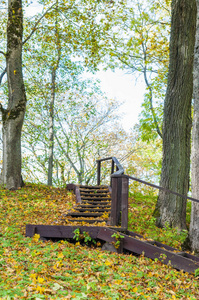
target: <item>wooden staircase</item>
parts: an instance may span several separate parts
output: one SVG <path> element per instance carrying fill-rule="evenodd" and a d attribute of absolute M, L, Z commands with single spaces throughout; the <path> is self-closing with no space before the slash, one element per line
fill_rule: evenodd
<path fill-rule="evenodd" d="M 139 255 L 143 254 L 147 257 L 158 260 L 165 264 L 169 264 L 178 270 L 182 270 L 186 272 L 193 273 L 199 268 L 199 258 L 188 253 L 183 252 L 179 252 L 179 250 L 163 244 L 157 241 L 145 240 L 143 236 L 128 230 L 128 199 L 129 179 L 135 180 L 141 183 L 144 183 L 153 187 L 158 187 L 153 184 L 149 184 L 142 180 L 124 174 L 124 170 L 115 157 L 101 159 L 97 161 L 98 165 L 97 170 L 97 186 L 92 186 L 68 184 L 66 189 L 74 191 L 76 198 L 76 205 L 69 211 L 61 217 L 61 222 L 56 222 L 60 225 L 44 225 L 26 224 L 26 236 L 31 237 L 38 233 L 42 239 L 74 239 L 76 229 L 79 229 L 81 234 L 86 231 L 92 239 L 97 239 L 107 243 L 113 243 L 120 242 L 120 252 L 124 250 L 128 253 Z M 112 159 L 111 184 L 111 188 L 106 186 L 100 185 L 101 162 Z M 114 174 L 114 164 L 116 164 L 116 171 Z M 196 199 L 186 197 L 192 200 L 196 201 Z M 112 192 L 110 194 L 110 188 Z M 175 194 L 175 192 L 169 191 Z"/>
<path fill-rule="evenodd" d="M 72 189 L 79 195 L 77 205 L 72 208 L 64 217 L 66 222 L 69 223 L 73 222 L 80 223 L 88 223 L 92 224 L 97 223 L 107 222 L 109 218 L 111 209 L 111 197 L 109 189 L 107 186 L 91 186 L 81 185 L 77 186 L 73 185 Z M 70 189 L 70 186 L 67 188 Z"/>

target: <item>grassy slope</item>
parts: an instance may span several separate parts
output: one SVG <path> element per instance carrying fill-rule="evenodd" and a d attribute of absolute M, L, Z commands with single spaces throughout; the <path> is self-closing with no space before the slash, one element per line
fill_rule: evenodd
<path fill-rule="evenodd" d="M 74 199 L 72 195 L 65 190 L 30 184 L 22 189 L 14 192 L 0 189 L 0 299 L 120 299 L 199 299 L 198 279 L 193 276 L 182 272 L 178 272 L 171 268 L 160 263 L 141 257 L 128 256 L 103 252 L 100 247 L 93 249 L 77 244 L 71 244 L 65 241 L 54 243 L 40 241 L 37 235 L 31 239 L 25 237 L 25 225 L 29 223 L 34 224 L 50 224 L 59 218 L 61 214 L 72 206 Z M 184 234 L 180 235 L 174 230 L 164 230 L 156 229 L 151 215 L 154 205 L 154 199 L 152 195 L 146 197 L 137 194 L 130 198 L 130 229 L 159 240 L 176 247 L 180 247 L 180 241 L 184 239 Z"/>

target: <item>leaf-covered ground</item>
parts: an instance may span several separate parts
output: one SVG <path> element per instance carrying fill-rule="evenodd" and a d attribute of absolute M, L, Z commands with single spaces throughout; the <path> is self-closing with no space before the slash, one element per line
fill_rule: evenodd
<path fill-rule="evenodd" d="M 14 192 L 0 189 L 0 299 L 118 299 L 199 299 L 199 289 L 198 279 L 192 275 L 175 270 L 158 262 L 142 257 L 103 252 L 100 247 L 93 248 L 63 241 L 53 243 L 40 241 L 38 234 L 31 238 L 25 238 L 25 224 L 50 224 L 55 221 L 74 204 L 74 197 L 64 189 L 51 188 L 39 185 L 30 184 L 20 190 Z M 140 194 L 130 198 L 130 225 L 131 229 L 150 237 L 150 231 L 153 238 L 163 241 L 167 239 L 167 243 L 176 247 L 180 246 L 179 241 L 185 237 L 168 228 L 164 230 L 156 229 L 151 215 L 154 205 L 154 200 L 152 196 L 144 199 Z"/>

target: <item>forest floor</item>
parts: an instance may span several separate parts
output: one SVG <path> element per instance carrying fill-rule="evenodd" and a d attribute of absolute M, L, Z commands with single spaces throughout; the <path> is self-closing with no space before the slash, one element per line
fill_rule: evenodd
<path fill-rule="evenodd" d="M 149 259 L 142 256 L 138 257 L 130 255 L 119 254 L 102 251 L 99 243 L 91 248 L 78 242 L 70 243 L 66 241 L 53 242 L 40 240 L 37 234 L 32 238 L 25 237 L 25 224 L 50 224 L 59 219 L 60 216 L 74 205 L 74 196 L 65 189 L 47 187 L 43 185 L 28 184 L 23 188 L 13 192 L 0 188 L 0 299 L 37 299 L 113 299 L 199 299 L 199 278 L 193 275 L 177 271 L 169 266 L 165 266 L 160 262 Z M 152 213 L 154 209 L 156 198 L 152 192 L 148 192 L 144 195 L 138 192 L 130 195 L 129 220 L 129 229 L 145 236 L 162 242 L 179 249 L 186 236 L 186 232 L 179 233 L 171 228 L 161 229 L 156 228 Z M 189 222 L 190 214 L 190 204 L 188 204 L 187 222 Z"/>

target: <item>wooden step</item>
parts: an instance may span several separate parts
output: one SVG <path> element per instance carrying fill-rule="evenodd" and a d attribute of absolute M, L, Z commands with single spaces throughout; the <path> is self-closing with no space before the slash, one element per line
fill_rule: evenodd
<path fill-rule="evenodd" d="M 104 198 L 96 197 L 81 197 L 82 200 L 87 200 L 96 201 L 94 200 L 98 201 L 103 200 L 107 200 L 111 201 L 111 198 L 109 197 L 102 197 Z"/>
<path fill-rule="evenodd" d="M 102 223 L 100 222 L 106 222 L 106 220 L 98 219 L 67 219 L 68 222 L 74 222 L 83 223 L 81 222 L 86 223 L 100 223 L 98 222 Z"/>
<path fill-rule="evenodd" d="M 82 192 L 80 193 L 82 197 L 86 196 L 91 197 L 107 197 L 110 195 L 107 193 L 90 193 Z"/>
<path fill-rule="evenodd" d="M 83 205 L 85 203 L 93 205 L 98 205 L 103 204 L 101 205 L 106 205 L 110 203 L 110 201 L 96 201 L 86 200 L 82 200 Z"/>
<path fill-rule="evenodd" d="M 75 208 L 76 210 L 82 212 L 86 211 L 93 212 L 110 212 L 111 209 L 109 208 Z"/>
<path fill-rule="evenodd" d="M 108 187 L 106 186 L 93 186 L 79 185 L 80 190 L 83 189 L 88 189 L 89 190 L 94 189 L 92 190 L 99 189 L 104 189 L 108 190 Z"/>
<path fill-rule="evenodd" d="M 80 195 L 81 200 L 78 205 L 74 207 L 65 215 L 64 216 L 68 222 L 83 222 L 87 223 L 106 222 L 107 219 L 110 214 L 111 208 L 111 198 L 109 190 L 110 189 L 106 186 L 92 186 L 78 185 L 79 197 Z M 99 218 L 102 217 L 101 219 Z"/>
<path fill-rule="evenodd" d="M 102 205 L 101 202 L 98 206 L 95 204 L 96 205 L 91 205 L 81 204 L 76 207 L 75 206 L 75 210 L 77 208 L 92 208 L 90 209 L 95 208 L 97 207 L 95 206 L 99 207 L 101 209 L 105 208 L 106 209 L 110 209 L 111 208 L 111 204 Z"/>
<path fill-rule="evenodd" d="M 77 212 L 74 212 L 67 214 L 67 216 L 71 216 L 74 217 L 72 216 L 77 217 L 98 217 L 103 215 L 103 213 L 86 213 L 82 212 L 82 213 Z"/>

